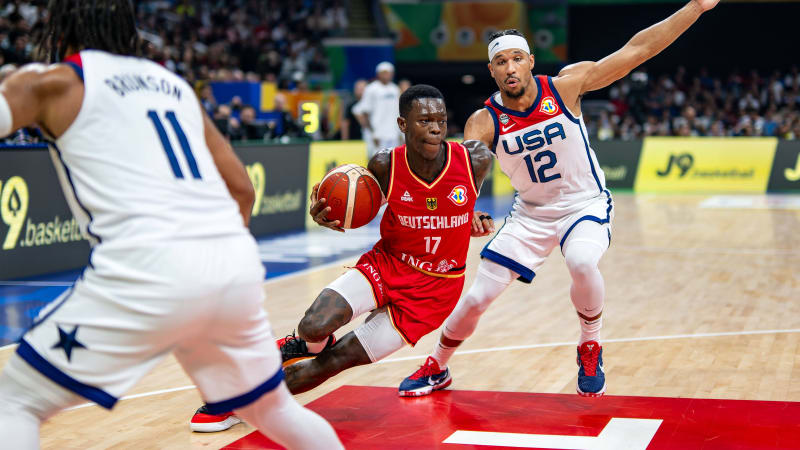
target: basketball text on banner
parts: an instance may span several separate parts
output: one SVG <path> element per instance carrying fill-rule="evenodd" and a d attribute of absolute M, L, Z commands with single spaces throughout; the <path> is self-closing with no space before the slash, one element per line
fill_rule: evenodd
<path fill-rule="evenodd" d="M 368 163 L 366 145 L 363 141 L 333 141 L 331 142 L 311 142 L 310 149 L 308 167 L 308 194 L 305 199 L 305 206 L 306 228 L 310 229 L 317 226 L 309 214 L 307 213 L 310 207 L 310 202 L 309 195 L 314 184 L 319 183 L 328 172 L 332 169 L 343 164 L 350 163 L 366 167 Z"/>
<path fill-rule="evenodd" d="M 0 280 L 6 280 L 39 275 L 45 273 L 63 271 L 82 267 L 88 262 L 89 246 L 65 199 L 48 151 L 42 146 L 0 151 L 0 269 Z"/>
<path fill-rule="evenodd" d="M 257 237 L 289 231 L 298 231 L 304 229 L 304 219 L 306 211 L 307 185 L 305 178 L 301 174 L 305 174 L 309 156 L 308 143 L 280 145 L 246 144 L 235 145 L 234 151 L 245 166 L 254 188 L 255 196 L 250 222 L 250 229 L 253 235 Z"/>
<path fill-rule="evenodd" d="M 635 191 L 640 192 L 736 192 L 762 193 L 766 190 L 778 140 L 774 138 L 743 138 L 739 139 L 721 138 L 657 138 L 645 138 L 635 183 Z"/>

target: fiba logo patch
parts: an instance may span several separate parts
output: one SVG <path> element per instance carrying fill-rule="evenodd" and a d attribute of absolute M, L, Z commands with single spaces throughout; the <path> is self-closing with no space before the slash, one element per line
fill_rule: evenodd
<path fill-rule="evenodd" d="M 558 111 L 558 107 L 556 102 L 554 98 L 549 96 L 544 98 L 541 103 L 540 112 L 550 115 L 555 115 Z"/>
<path fill-rule="evenodd" d="M 463 186 L 459 185 L 459 186 L 454 187 L 448 197 L 452 202 L 458 206 L 463 206 L 467 201 L 467 189 Z"/>
<path fill-rule="evenodd" d="M 507 125 L 510 119 L 509 120 L 509 116 L 504 113 L 499 116 L 499 120 L 503 125 Z"/>

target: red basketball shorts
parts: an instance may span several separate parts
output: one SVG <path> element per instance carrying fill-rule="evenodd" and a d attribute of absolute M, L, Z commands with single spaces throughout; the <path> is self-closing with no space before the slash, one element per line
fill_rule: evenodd
<path fill-rule="evenodd" d="M 409 345 L 415 345 L 420 338 L 439 327 L 456 306 L 464 286 L 464 276 L 449 278 L 433 276 L 421 272 L 383 251 L 377 246 L 360 257 L 355 267 L 364 275 L 371 284 L 377 308 L 388 305 L 388 311 L 394 327 Z"/>

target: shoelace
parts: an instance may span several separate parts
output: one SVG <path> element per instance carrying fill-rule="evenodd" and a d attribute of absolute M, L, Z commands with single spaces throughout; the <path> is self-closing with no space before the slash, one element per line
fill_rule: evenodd
<path fill-rule="evenodd" d="M 598 362 L 599 351 L 592 350 L 581 354 L 580 357 L 584 370 L 585 374 L 588 376 L 596 376 L 596 370 Z"/>
<path fill-rule="evenodd" d="M 302 354 L 307 353 L 307 348 L 305 348 L 305 342 L 300 339 L 296 338 L 296 333 L 294 329 L 292 334 L 286 336 L 284 342 L 283 346 L 281 348 L 282 353 L 289 354 Z"/>
<path fill-rule="evenodd" d="M 426 361 L 426 364 L 422 365 L 419 370 L 413 374 L 412 379 L 418 379 L 436 374 L 437 373 L 434 368 L 434 365 L 432 361 L 430 363 Z"/>

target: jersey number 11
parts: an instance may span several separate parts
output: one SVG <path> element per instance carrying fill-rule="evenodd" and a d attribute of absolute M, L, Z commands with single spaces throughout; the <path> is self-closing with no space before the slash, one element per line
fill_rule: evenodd
<path fill-rule="evenodd" d="M 198 167 L 187 138 L 175 115 L 174 111 L 167 111 L 165 116 L 172 127 L 181 147 L 192 175 L 196 179 L 201 179 Z M 147 114 L 149 119 L 151 120 L 158 134 L 174 174 L 178 178 L 184 178 L 184 176 L 172 147 L 165 129 L 156 111 L 150 109 Z"/>

